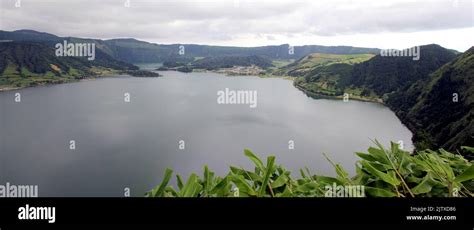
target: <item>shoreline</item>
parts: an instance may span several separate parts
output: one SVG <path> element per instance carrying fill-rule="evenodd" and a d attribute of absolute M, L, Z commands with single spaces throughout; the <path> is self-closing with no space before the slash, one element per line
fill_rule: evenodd
<path fill-rule="evenodd" d="M 166 70 L 155 70 L 157 71 L 161 71 L 165 72 L 168 71 L 172 71 L 184 73 L 212 73 L 221 74 L 228 77 L 249 77 L 268 78 L 276 78 L 289 80 L 294 82 L 295 78 L 290 76 L 284 76 L 268 74 L 249 74 L 241 73 L 241 74 L 222 71 L 221 69 L 215 70 L 197 69 L 193 69 L 193 71 L 191 72 L 185 72 L 179 71 L 176 69 L 168 69 Z"/>
<path fill-rule="evenodd" d="M 315 93 L 307 90 L 303 87 L 299 85 L 294 82 L 295 78 L 288 76 L 281 76 L 269 74 L 260 75 L 238 74 L 229 74 L 221 71 L 217 71 L 200 69 L 198 71 L 194 71 L 190 72 L 207 72 L 221 74 L 227 77 L 256 77 L 264 79 L 267 78 L 276 78 L 288 80 L 293 81 L 293 86 L 309 96 L 318 97 L 322 99 L 330 99 L 339 100 L 343 99 L 343 96 L 333 96 Z M 85 81 L 100 79 L 100 78 L 113 77 L 114 72 L 112 70 L 111 72 L 103 73 L 99 75 L 78 79 L 69 79 L 62 82 L 58 82 L 54 83 L 53 82 L 35 85 L 31 86 L 19 87 L 8 86 L 4 87 L 0 87 L 0 93 L 3 92 L 18 90 L 35 87 L 48 86 L 60 84 L 64 84 Z M 383 101 L 379 100 L 365 98 L 355 97 L 351 97 L 349 98 L 357 101 L 377 103 L 377 104 L 386 105 Z M 161 70 L 164 71 L 174 71 L 181 72 L 176 70 Z M 118 75 L 124 75 L 117 72 L 118 73 L 114 73 Z M 126 76 L 134 77 L 130 75 Z"/>
<path fill-rule="evenodd" d="M 102 78 L 112 77 L 119 76 L 142 77 L 161 77 L 157 72 L 158 76 L 144 76 L 134 75 L 131 73 L 127 73 L 123 70 L 109 69 L 104 70 L 95 72 L 94 75 L 83 77 L 75 78 L 71 76 L 62 77 L 58 79 L 51 79 L 51 81 L 44 83 L 40 83 L 32 85 L 18 87 L 16 86 L 8 85 L 0 86 L 0 92 L 6 92 L 15 90 L 19 90 L 27 88 L 46 86 L 71 83 L 84 81 L 95 80 Z M 144 71 L 147 72 L 153 72 L 151 71 Z"/>
<path fill-rule="evenodd" d="M 341 100 L 343 99 L 343 95 L 335 96 L 320 94 L 313 92 L 309 91 L 303 87 L 299 85 L 294 83 L 293 85 L 298 89 L 300 90 L 309 96 L 319 97 L 323 99 L 332 99 L 337 100 L 335 99 Z M 354 100 L 364 102 L 368 102 L 380 104 L 386 106 L 388 106 L 381 100 L 371 99 L 367 98 L 355 97 L 351 97 L 350 95 L 349 100 Z"/>
<path fill-rule="evenodd" d="M 224 74 L 225 76 L 230 77 L 256 77 L 264 79 L 271 78 L 283 79 L 287 80 L 294 81 L 294 77 L 285 76 L 271 75 L 266 74 L 262 75 L 253 75 L 239 74 L 228 74 L 220 72 L 215 72 L 211 71 L 211 72 L 216 73 Z"/>
<path fill-rule="evenodd" d="M 2 92 L 6 92 L 11 91 L 24 89 L 28 88 L 39 87 L 56 85 L 61 84 L 65 84 L 69 83 L 78 82 L 82 80 L 87 80 L 85 79 L 72 79 L 70 80 L 66 80 L 62 82 L 56 83 L 51 82 L 47 83 L 40 84 L 28 86 L 18 87 L 8 87 L 0 88 L 0 93 Z"/>
<path fill-rule="evenodd" d="M 0 87 L 0 93 L 5 92 L 24 89 L 29 88 L 40 87 L 56 85 L 63 84 L 74 83 L 78 82 L 96 80 L 102 78 L 113 77 L 112 73 L 105 73 L 97 76 L 94 76 L 77 79 L 71 79 L 65 80 L 61 82 L 55 82 L 57 83 L 52 82 L 35 85 L 20 87 L 7 86 L 5 87 Z M 119 73 L 116 74 L 120 75 Z"/>
<path fill-rule="evenodd" d="M 359 98 L 349 98 L 358 101 L 364 102 L 375 103 L 383 106 L 386 107 L 395 114 L 396 118 L 401 122 L 401 124 L 409 130 L 411 134 L 411 136 L 410 140 L 412 141 L 412 145 L 413 149 L 410 151 L 412 154 L 417 152 L 416 141 L 414 140 L 415 134 L 417 130 L 410 121 L 399 116 L 396 111 L 392 109 L 389 105 L 385 104 L 381 99 L 380 101 L 376 100 Z M 341 96 L 333 96 L 318 94 L 307 90 L 297 84 L 292 84 L 298 89 L 300 90 L 308 96 L 311 97 L 311 95 L 325 99 L 327 99 L 340 100 L 344 98 Z"/>

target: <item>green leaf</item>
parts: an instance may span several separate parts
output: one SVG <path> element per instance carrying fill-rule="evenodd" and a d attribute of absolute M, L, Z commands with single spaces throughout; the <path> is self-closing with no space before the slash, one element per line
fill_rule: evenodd
<path fill-rule="evenodd" d="M 289 186 L 286 186 L 283 192 L 276 195 L 278 197 L 291 197 L 293 196 L 293 192 L 291 190 Z"/>
<path fill-rule="evenodd" d="M 474 153 L 474 147 L 465 146 L 461 146 L 462 151 L 463 150 L 466 150 L 472 153 Z"/>
<path fill-rule="evenodd" d="M 183 197 L 195 197 L 202 188 L 202 184 L 201 186 L 198 182 L 198 177 L 196 174 L 192 173 L 188 179 L 187 183 L 185 184 L 183 188 L 180 192 L 180 196 Z"/>
<path fill-rule="evenodd" d="M 214 173 L 210 171 L 209 170 L 207 165 L 205 165 L 204 168 L 204 173 L 203 190 L 203 194 L 204 196 L 208 196 L 211 188 L 212 178 L 213 180 Z"/>
<path fill-rule="evenodd" d="M 299 169 L 301 177 L 304 178 L 306 178 L 307 177 L 304 172 L 303 169 Z"/>
<path fill-rule="evenodd" d="M 246 194 L 252 196 L 256 196 L 257 194 L 257 192 L 253 189 L 251 185 L 250 185 L 245 181 L 243 176 L 234 174 L 233 174 L 229 177 L 239 189 L 240 194 Z"/>
<path fill-rule="evenodd" d="M 245 176 L 243 177 L 247 180 L 251 180 L 259 182 L 260 182 L 264 179 L 262 177 L 253 172 L 231 166 L 230 167 L 231 172 L 235 174 Z"/>
<path fill-rule="evenodd" d="M 364 169 L 365 169 L 375 176 L 376 176 L 386 182 L 394 186 L 398 186 L 400 183 L 400 182 L 397 178 L 390 176 L 390 175 L 380 171 L 373 167 L 370 163 L 362 161 L 360 162 Z"/>
<path fill-rule="evenodd" d="M 372 155 L 364 153 L 358 152 L 356 152 L 356 155 L 363 159 L 368 161 L 373 162 L 377 161 L 377 159 L 372 156 Z"/>
<path fill-rule="evenodd" d="M 275 161 L 275 156 L 269 156 L 267 159 L 267 164 L 265 174 L 265 176 L 261 188 L 260 186 L 259 195 L 260 197 L 263 196 L 268 185 L 270 176 L 273 172 L 274 168 L 273 166 Z"/>
<path fill-rule="evenodd" d="M 398 169 L 401 174 L 404 175 L 413 174 L 414 172 L 414 168 L 413 170 L 414 164 L 411 160 L 410 156 L 407 154 L 403 154 L 400 158 L 400 164 Z"/>
<path fill-rule="evenodd" d="M 339 184 L 337 185 L 341 185 L 344 183 L 336 178 L 324 176 L 316 176 L 316 178 L 318 182 L 323 182 L 321 183 L 332 185 L 334 183 Z"/>
<path fill-rule="evenodd" d="M 166 186 L 165 193 L 170 193 L 172 197 L 179 197 L 179 193 L 174 189 L 170 186 L 168 186 L 167 188 Z"/>
<path fill-rule="evenodd" d="M 166 187 L 169 182 L 169 181 L 171 178 L 173 171 L 172 169 L 167 168 L 165 171 L 165 175 L 163 180 L 159 187 L 156 191 L 157 192 L 152 193 L 152 197 L 162 197 Z"/>
<path fill-rule="evenodd" d="M 316 182 L 312 181 L 313 182 L 310 182 L 300 185 L 295 188 L 296 191 L 306 193 L 315 192 L 319 191 L 320 187 L 320 184 Z"/>
<path fill-rule="evenodd" d="M 364 191 L 374 197 L 396 197 L 397 195 L 397 194 L 389 190 L 385 189 L 378 188 L 366 186 L 364 187 Z"/>
<path fill-rule="evenodd" d="M 290 171 L 285 171 L 284 173 L 280 175 L 277 179 L 272 182 L 274 183 L 271 183 L 271 187 L 273 188 L 277 188 L 282 186 L 286 184 L 289 180 Z"/>
<path fill-rule="evenodd" d="M 333 163 L 329 157 L 325 154 L 323 152 L 323 154 L 328 161 L 334 167 L 337 174 L 339 178 L 338 179 L 345 182 L 346 183 L 350 184 L 351 182 L 351 181 L 348 177 L 349 174 L 338 164 Z"/>
<path fill-rule="evenodd" d="M 230 191 L 225 191 L 225 188 L 226 190 L 228 184 L 228 180 L 229 180 L 227 176 L 226 176 L 218 182 L 210 192 L 210 194 L 223 194 Z"/>
<path fill-rule="evenodd" d="M 263 172 L 265 169 L 262 161 L 254 154 L 250 151 L 250 150 L 246 149 L 244 151 L 245 156 L 246 156 L 251 160 L 252 160 L 257 167 Z"/>
<path fill-rule="evenodd" d="M 346 181 L 350 182 L 349 178 L 348 180 L 348 175 L 349 175 L 342 167 L 342 166 L 338 164 L 334 165 L 336 166 L 336 172 L 338 176 L 342 179 L 346 180 Z"/>
<path fill-rule="evenodd" d="M 428 173 L 418 185 L 411 189 L 412 193 L 416 195 L 430 192 L 432 189 L 432 185 L 430 182 L 434 179 L 431 177 L 431 173 Z"/>
<path fill-rule="evenodd" d="M 388 159 L 382 146 L 376 140 L 376 143 L 379 147 L 379 149 L 371 147 L 369 147 L 368 151 L 371 156 L 379 162 L 383 164 L 385 164 L 389 165 L 390 163 Z"/>
<path fill-rule="evenodd" d="M 183 190 L 182 189 L 184 185 L 184 183 L 182 177 L 178 174 L 176 175 L 177 181 L 177 183 L 179 190 Z"/>
<path fill-rule="evenodd" d="M 460 175 L 459 175 L 455 178 L 455 182 L 456 182 L 460 183 L 465 181 L 472 180 L 474 179 L 474 164 L 467 169 Z"/>

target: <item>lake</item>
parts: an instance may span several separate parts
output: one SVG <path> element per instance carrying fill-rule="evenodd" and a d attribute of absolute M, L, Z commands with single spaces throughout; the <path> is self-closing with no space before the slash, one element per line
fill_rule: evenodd
<path fill-rule="evenodd" d="M 411 133 L 388 108 L 379 104 L 364 102 L 321 99 L 313 99 L 294 87 L 291 81 L 277 78 L 239 77 L 228 77 L 214 73 L 182 73 L 169 71 L 160 73 L 165 77 L 155 78 L 139 78 L 124 76 L 117 76 L 66 84 L 38 87 L 0 93 L 0 184 L 37 185 L 39 196 L 124 196 L 124 188 L 129 188 L 132 196 L 143 196 L 145 192 L 160 183 L 165 169 L 169 167 L 186 177 L 192 172 L 202 173 L 202 166 L 206 164 L 219 175 L 224 176 L 230 165 L 240 166 L 253 169 L 251 162 L 243 154 L 243 149 L 248 148 L 263 158 L 271 154 L 277 156 L 277 162 L 292 170 L 295 177 L 299 175 L 297 169 L 307 166 L 312 173 L 334 175 L 334 170 L 321 153 L 326 153 L 332 160 L 341 164 L 352 174 L 357 160 L 355 151 L 366 151 L 375 138 L 388 147 L 389 142 L 402 140 L 406 149 L 412 149 Z M 257 92 L 257 103 L 255 109 L 246 104 L 217 104 L 218 92 L 227 89 L 232 90 L 244 90 Z M 16 93 L 20 94 L 22 102 L 15 102 Z M 290 142 L 294 144 L 294 149 L 289 148 Z"/>

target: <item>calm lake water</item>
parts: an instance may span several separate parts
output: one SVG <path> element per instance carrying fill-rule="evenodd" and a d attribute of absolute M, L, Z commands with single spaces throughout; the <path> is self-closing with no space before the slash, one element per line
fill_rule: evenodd
<path fill-rule="evenodd" d="M 403 141 L 406 149 L 412 149 L 411 134 L 388 108 L 378 104 L 354 101 L 345 102 L 338 100 L 316 100 L 307 96 L 293 86 L 291 81 L 282 79 L 263 79 L 255 77 L 229 77 L 212 73 L 199 73 L 159 72 L 165 77 L 155 78 L 138 78 L 123 76 L 111 77 L 74 83 L 32 88 L 0 93 L 0 184 L 38 185 L 39 196 L 124 196 L 124 188 L 130 188 L 132 196 L 141 196 L 161 181 L 165 168 L 170 167 L 186 177 L 192 172 L 201 172 L 205 163 L 219 175 L 224 175 L 230 165 L 254 168 L 243 152 L 245 147 L 264 157 L 271 154 L 277 155 L 277 162 L 293 170 L 293 176 L 299 176 L 297 169 L 307 166 L 314 173 L 334 175 L 334 170 L 321 153 L 325 153 L 353 174 L 356 160 L 355 151 L 365 151 L 375 138 L 387 146 L 390 141 Z M 256 90 L 258 94 L 258 106 L 217 104 L 217 92 L 226 88 L 237 90 Z M 21 103 L 15 102 L 15 93 L 21 93 Z M 130 102 L 124 102 L 124 93 L 130 93 Z M 185 150 L 179 149 L 179 140 L 184 140 Z M 75 140 L 75 150 L 70 149 L 70 140 Z M 294 141 L 294 150 L 288 148 L 290 139 Z"/>

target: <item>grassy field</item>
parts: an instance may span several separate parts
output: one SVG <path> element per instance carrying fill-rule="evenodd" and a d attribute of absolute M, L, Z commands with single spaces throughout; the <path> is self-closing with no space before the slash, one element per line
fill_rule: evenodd
<path fill-rule="evenodd" d="M 296 60 L 292 59 L 289 59 L 291 60 L 276 60 L 272 61 L 272 65 L 273 65 L 277 68 L 279 68 L 290 64 L 294 62 Z"/>
<path fill-rule="evenodd" d="M 79 70 L 72 68 L 71 67 L 67 73 L 62 72 L 57 66 L 52 66 L 52 71 L 49 71 L 43 74 L 32 73 L 32 72 L 25 68 L 18 69 L 16 65 L 9 63 L 4 71 L 0 76 L 0 91 L 7 90 L 29 87 L 43 85 L 64 83 L 77 81 L 86 78 L 104 76 L 104 75 L 116 73 L 117 71 L 111 69 L 100 67 L 93 67 L 90 69 L 93 74 L 89 76 L 85 76 L 84 74 L 81 74 Z"/>
<path fill-rule="evenodd" d="M 382 100 L 370 90 L 365 90 L 361 88 L 346 87 L 339 83 L 347 78 L 352 65 L 366 61 L 373 57 L 373 54 L 327 54 L 315 53 L 306 56 L 295 62 L 280 68 L 273 73 L 277 75 L 287 75 L 295 77 L 294 84 L 297 88 L 313 95 L 333 97 L 342 99 L 345 93 L 349 95 L 349 99 L 365 101 L 382 102 Z"/>
<path fill-rule="evenodd" d="M 376 55 L 372 54 L 327 54 L 315 53 L 307 56 L 303 58 L 300 62 L 307 63 L 307 66 L 324 65 L 337 63 L 354 64 L 366 61 Z"/>
<path fill-rule="evenodd" d="M 294 62 L 284 65 L 277 67 L 273 74 L 279 75 L 302 76 L 308 73 L 312 70 L 319 67 L 342 63 L 345 64 L 350 64 L 350 65 L 366 61 L 373 57 L 375 54 L 330 54 L 314 53 L 306 56 Z"/>

